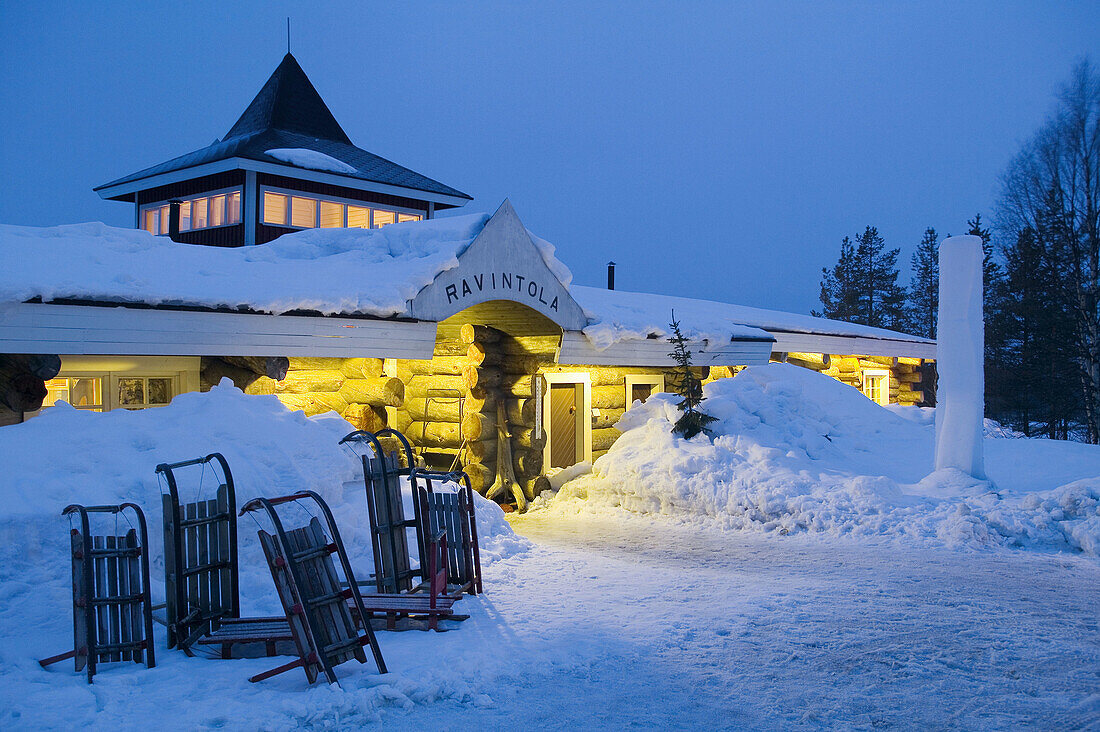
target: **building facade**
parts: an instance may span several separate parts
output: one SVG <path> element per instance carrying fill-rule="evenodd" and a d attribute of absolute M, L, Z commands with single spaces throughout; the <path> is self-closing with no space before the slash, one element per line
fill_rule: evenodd
<path fill-rule="evenodd" d="M 136 227 L 156 237 L 166 257 L 217 255 L 216 248 L 261 246 L 291 232 L 312 229 L 380 229 L 393 225 L 455 255 L 425 275 L 386 268 L 387 286 L 410 295 L 388 311 L 343 306 L 278 307 L 242 294 L 212 299 L 183 289 L 167 297 L 111 289 L 110 283 L 82 288 L 51 282 L 48 270 L 26 276 L 32 297 L 7 302 L 0 323 L 0 423 L 20 422 L 36 413 L 30 375 L 40 380 L 46 408 L 60 399 L 87 410 L 157 408 L 183 392 L 208 389 L 227 378 L 247 393 L 274 395 L 288 407 L 310 415 L 336 411 L 358 429 L 399 428 L 429 464 L 466 469 L 476 489 L 521 505 L 547 486 L 546 473 L 603 455 L 619 435 L 614 425 L 629 405 L 670 387 L 673 366 L 665 328 L 673 309 L 693 332 L 694 363 L 702 379 L 726 378 L 745 366 L 783 361 L 839 378 L 881 404 L 923 404 L 936 343 L 899 333 L 755 308 L 574 285 L 546 244 L 531 235 L 507 200 L 492 216 L 431 219 L 470 200 L 468 195 L 353 146 L 293 57 L 289 53 L 222 142 L 98 187 L 101 196 L 133 205 Z M 355 246 L 393 248 L 387 232 L 365 231 Z M 77 253 L 90 252 L 111 233 L 80 232 Z M 271 276 L 269 271 L 241 264 L 240 282 Z M 383 270 L 367 268 L 353 274 L 368 283 Z M 335 298 L 319 282 L 315 301 Z M 50 374 L 49 358 L 59 358 L 59 369 Z"/>

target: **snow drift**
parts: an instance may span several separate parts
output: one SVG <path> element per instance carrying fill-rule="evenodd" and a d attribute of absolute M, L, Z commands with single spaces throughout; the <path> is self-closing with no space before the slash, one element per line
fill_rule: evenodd
<path fill-rule="evenodd" d="M 605 456 L 596 461 L 593 473 L 566 483 L 547 510 L 569 512 L 612 506 L 638 512 L 712 518 L 730 527 L 786 533 L 808 531 L 861 536 L 909 536 L 953 545 L 1049 547 L 1100 555 L 1100 447 L 1042 440 L 986 438 L 990 481 L 977 481 L 958 471 L 932 472 L 933 432 L 926 410 L 912 409 L 912 420 L 875 404 L 855 390 L 828 377 L 793 366 L 774 364 L 746 369 L 737 376 L 706 385 L 704 409 L 717 418 L 714 441 L 700 436 L 687 442 L 669 432 L 678 414 L 674 395 L 663 394 L 633 405 L 616 426 L 625 433 Z"/>
<path fill-rule="evenodd" d="M 61 403 L 25 424 L 0 429 L 0 455 L 4 455 L 5 469 L 0 479 L 0 505 L 5 506 L 0 525 L 0 585 L 8 592 L 38 581 L 48 582 L 67 573 L 68 541 L 61 510 L 70 503 L 90 505 L 133 501 L 141 506 L 149 523 L 153 599 L 163 596 L 163 560 L 160 487 L 154 466 L 219 452 L 226 457 L 235 479 L 238 507 L 257 495 L 278 496 L 305 489 L 316 491 L 331 506 L 356 572 L 365 580 L 374 569 L 360 463 L 336 443 L 352 428 L 338 416 L 307 417 L 301 412 L 289 412 L 274 396 L 247 396 L 227 382 L 207 393 L 182 393 L 168 407 L 133 412 L 118 410 L 103 414 L 78 410 Z M 239 519 L 242 608 L 248 612 L 279 612 L 278 604 L 256 535 L 257 525 L 249 514 Z M 515 535 L 497 504 L 475 496 L 483 566 L 527 548 L 527 541 Z M 180 495 L 186 501 L 198 488 L 198 471 L 181 473 Z M 29 559 L 25 552 L 28 546 L 35 550 Z"/>

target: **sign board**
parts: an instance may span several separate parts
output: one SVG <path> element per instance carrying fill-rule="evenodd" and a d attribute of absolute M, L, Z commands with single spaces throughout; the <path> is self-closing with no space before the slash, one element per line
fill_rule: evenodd
<path fill-rule="evenodd" d="M 542 314 L 567 331 L 579 331 L 587 325 L 587 317 L 565 287 L 551 271 L 509 202 L 505 201 L 466 250 L 459 257 L 459 266 L 438 275 L 434 281 L 419 292 L 410 304 L 410 312 L 416 319 L 438 322 L 473 305 L 494 300 L 507 300 L 523 304 Z"/>

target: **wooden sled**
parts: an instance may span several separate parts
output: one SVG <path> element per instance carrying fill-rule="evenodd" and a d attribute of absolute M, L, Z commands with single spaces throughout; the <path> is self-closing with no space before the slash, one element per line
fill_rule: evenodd
<path fill-rule="evenodd" d="M 367 612 L 331 511 L 321 497 L 311 491 L 302 491 L 291 495 L 274 498 L 257 498 L 242 506 L 241 514 L 262 509 L 266 512 L 274 528 L 274 534 L 261 529 L 258 533 L 297 651 L 298 659 L 250 678 L 250 682 L 258 682 L 294 668 L 303 668 L 309 683 L 313 683 L 321 672 L 331 684 L 339 684 L 334 669 L 337 665 L 353 659 L 366 663 L 363 646 L 370 646 L 379 673 L 387 673 L 386 666 L 370 623 L 363 623 L 363 634 L 359 633 L 355 616 L 366 618 Z M 285 531 L 277 506 L 306 499 L 315 503 L 324 517 L 328 535 L 316 515 L 304 526 Z M 338 558 L 344 577 L 338 576 L 332 557 L 334 553 Z"/>
<path fill-rule="evenodd" d="M 155 667 L 152 625 L 146 520 L 140 507 L 131 502 L 118 505 L 91 506 L 69 505 L 61 515 L 79 515 L 80 527 L 71 529 L 74 639 L 73 650 L 39 661 L 43 667 L 68 658 L 75 658 L 75 671 L 87 670 L 87 680 L 91 684 L 99 663 L 127 661 L 144 662 L 147 668 Z M 126 509 L 131 509 L 138 523 L 124 534 L 91 535 L 89 523 L 89 513 L 123 514 Z"/>
<path fill-rule="evenodd" d="M 157 466 L 155 471 L 166 483 L 168 493 L 162 494 L 165 567 L 165 623 L 168 629 L 168 648 L 180 648 L 189 656 L 195 654 L 196 646 L 212 646 L 215 657 L 232 658 L 236 648 L 242 656 L 285 654 L 294 639 L 283 617 L 240 618 L 237 518 L 233 477 L 225 458 L 217 452 L 201 458 Z M 176 472 L 189 467 L 200 467 L 202 472 L 193 502 L 181 503 Z M 208 467 L 215 478 L 214 487 L 203 486 Z"/>
<path fill-rule="evenodd" d="M 449 595 L 446 585 L 449 563 L 447 536 L 442 524 L 434 529 L 427 529 L 414 491 L 414 516 L 406 518 L 402 499 L 401 478 L 409 478 L 416 469 L 410 442 L 400 432 L 387 428 L 375 433 L 359 430 L 346 435 L 339 443 L 350 448 L 365 447 L 362 452 L 355 452 L 362 460 L 365 491 L 371 528 L 372 548 L 375 567 L 375 592 L 362 595 L 369 617 L 385 616 L 385 629 L 394 630 L 400 617 L 427 618 L 427 628 L 437 630 L 439 619 L 464 620 L 469 616 L 454 613 L 453 605 L 457 597 Z M 420 565 L 413 567 L 407 533 L 409 528 L 414 529 Z M 387 452 L 380 441 L 393 436 L 402 446 L 403 456 L 397 452 Z"/>

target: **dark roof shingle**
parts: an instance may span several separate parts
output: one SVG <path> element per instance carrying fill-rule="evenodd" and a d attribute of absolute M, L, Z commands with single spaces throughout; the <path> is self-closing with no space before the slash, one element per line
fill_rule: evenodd
<path fill-rule="evenodd" d="M 236 157 L 287 166 L 291 164 L 265 154 L 267 150 L 293 148 L 315 150 L 356 168 L 354 172 L 332 173 L 346 177 L 472 200 L 469 195 L 353 145 L 294 57 L 288 53 L 222 141 L 99 186 L 95 191 L 178 170 Z"/>

